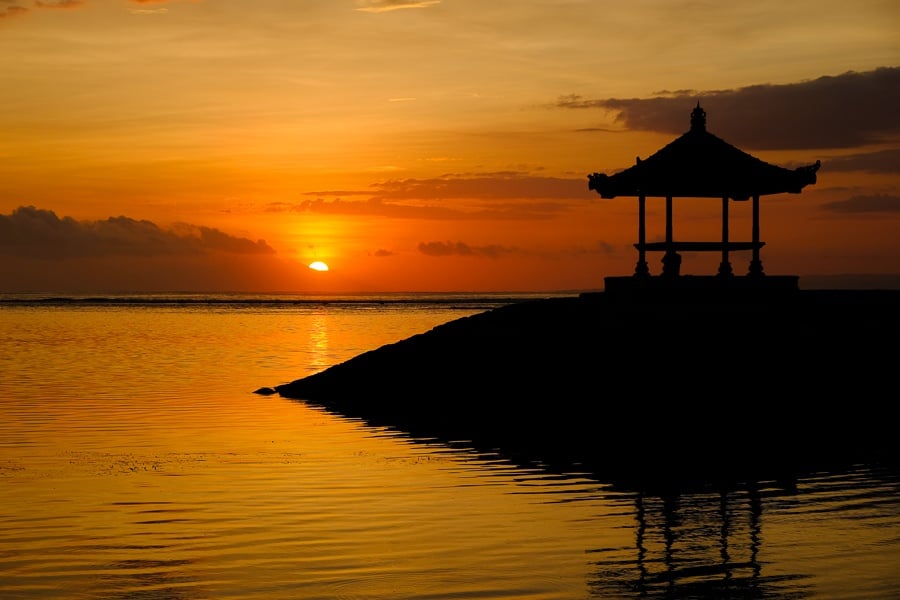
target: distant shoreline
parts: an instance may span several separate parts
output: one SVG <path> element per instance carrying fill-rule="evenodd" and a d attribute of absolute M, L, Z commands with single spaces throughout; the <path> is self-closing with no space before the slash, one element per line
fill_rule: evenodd
<path fill-rule="evenodd" d="M 900 290 L 802 290 L 784 298 L 720 301 L 614 302 L 603 293 L 520 302 L 456 320 L 410 338 L 365 353 L 321 372 L 272 389 L 283 397 L 306 401 L 347 415 L 428 437 L 469 440 L 473 445 L 528 460 L 573 465 L 618 477 L 723 479 L 768 476 L 816 466 L 885 460 L 899 449 L 888 399 L 896 396 L 897 342 L 900 337 Z"/>
<path fill-rule="evenodd" d="M 261 306 L 299 306 L 340 305 L 353 306 L 376 305 L 399 306 L 426 305 L 457 306 L 468 309 L 480 306 L 491 308 L 511 303 L 540 298 L 577 295 L 577 293 L 483 293 L 370 293 L 348 294 L 303 294 L 291 293 L 279 294 L 259 293 L 186 293 L 79 294 L 39 293 L 0 293 L 0 306 L 19 305 L 64 306 L 70 305 L 85 306 L 143 305 L 154 306 L 180 305 Z"/>
<path fill-rule="evenodd" d="M 58 303 L 110 304 L 115 303 L 224 303 L 241 302 L 266 304 L 289 303 L 363 303 L 377 301 L 388 303 L 443 302 L 507 303 L 530 299 L 577 296 L 583 293 L 604 293 L 603 285 L 594 289 L 503 291 L 411 291 L 389 292 L 250 292 L 224 291 L 113 291 L 79 292 L 55 290 L 31 291 L 0 291 L 0 304 L 39 303 L 49 304 Z M 799 278 L 801 291 L 900 291 L 900 273 L 888 274 L 803 275 Z"/>

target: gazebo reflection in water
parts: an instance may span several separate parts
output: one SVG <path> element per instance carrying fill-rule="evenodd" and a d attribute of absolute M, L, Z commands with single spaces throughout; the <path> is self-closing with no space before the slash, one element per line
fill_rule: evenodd
<path fill-rule="evenodd" d="M 613 294 L 652 289 L 692 291 L 731 290 L 797 290 L 798 276 L 765 276 L 759 250 L 766 244 L 760 240 L 759 205 L 761 196 L 784 193 L 799 194 L 805 186 L 815 183 L 820 161 L 793 169 L 789 169 L 770 164 L 742 151 L 706 130 L 706 114 L 698 102 L 691 114 L 691 129 L 643 161 L 639 157 L 634 166 L 612 175 L 594 173 L 589 175 L 589 188 L 606 200 L 621 196 L 636 197 L 638 201 L 638 259 L 633 277 L 605 277 L 606 291 Z M 676 240 L 673 231 L 673 200 L 677 197 L 721 199 L 721 241 L 694 241 Z M 717 272 L 714 276 L 681 277 L 681 252 L 720 252 L 722 257 Z M 752 228 L 750 240 L 738 241 L 729 239 L 729 201 L 752 201 Z M 648 197 L 665 198 L 666 218 L 664 241 L 648 242 L 646 238 L 646 201 Z M 752 251 L 752 257 L 746 277 L 735 277 L 729 254 L 736 251 Z M 661 276 L 652 276 L 647 260 L 648 252 L 663 252 Z"/>
<path fill-rule="evenodd" d="M 702 599 L 769 600 L 806 597 L 807 576 L 797 573 L 764 573 L 765 560 L 762 556 L 762 499 L 796 493 L 791 487 L 761 487 L 756 483 L 742 488 L 681 495 L 676 491 L 658 493 L 638 492 L 634 498 L 635 517 L 637 522 L 635 543 L 636 559 L 610 560 L 608 554 L 617 555 L 622 548 L 599 548 L 592 551 L 604 556 L 594 563 L 597 567 L 590 584 L 592 598 L 620 597 L 665 598 L 671 600 Z"/>

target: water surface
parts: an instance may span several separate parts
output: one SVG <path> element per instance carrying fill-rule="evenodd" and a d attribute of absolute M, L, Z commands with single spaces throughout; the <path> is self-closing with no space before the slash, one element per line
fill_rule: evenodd
<path fill-rule="evenodd" d="M 746 482 L 729 488 L 657 493 L 618 488 L 582 472 L 553 473 L 478 453 L 459 443 L 413 440 L 401 432 L 377 428 L 294 401 L 251 393 L 257 388 L 287 382 L 448 321 L 504 303 L 508 298 L 438 297 L 317 298 L 233 296 L 169 296 L 63 299 L 0 297 L 0 598 L 154 599 L 371 598 L 605 598 L 900 598 L 900 483 L 896 473 L 862 465 L 840 473 L 813 473 L 793 481 Z"/>

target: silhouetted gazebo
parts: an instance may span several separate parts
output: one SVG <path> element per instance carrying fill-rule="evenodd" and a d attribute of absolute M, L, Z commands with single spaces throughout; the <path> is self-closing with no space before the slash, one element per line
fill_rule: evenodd
<path fill-rule="evenodd" d="M 634 274 L 635 278 L 650 278 L 650 272 L 646 259 L 647 252 L 663 252 L 662 279 L 673 280 L 680 275 L 681 252 L 722 252 L 716 279 L 733 279 L 733 272 L 729 257 L 731 251 L 752 250 L 748 278 L 761 279 L 764 273 L 759 251 L 765 244 L 759 238 L 759 200 L 761 196 L 782 193 L 800 193 L 805 186 L 814 183 L 821 161 L 792 170 L 767 163 L 736 148 L 706 130 L 706 114 L 698 102 L 691 114 L 691 129 L 643 161 L 638 157 L 635 165 L 610 176 L 599 173 L 589 175 L 589 188 L 606 199 L 624 196 L 638 197 L 638 260 Z M 675 241 L 673 234 L 673 201 L 674 197 L 721 198 L 722 236 L 720 241 Z M 729 200 L 740 201 L 752 200 L 752 229 L 750 241 L 732 241 L 729 236 Z M 662 197 L 666 199 L 666 219 L 665 242 L 646 242 L 646 197 Z"/>

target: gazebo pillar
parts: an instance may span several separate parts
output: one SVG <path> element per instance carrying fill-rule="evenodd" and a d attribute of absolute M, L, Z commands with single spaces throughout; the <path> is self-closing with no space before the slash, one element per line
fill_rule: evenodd
<path fill-rule="evenodd" d="M 677 277 L 680 273 L 680 266 L 681 258 L 675 249 L 673 231 L 673 199 L 671 195 L 666 196 L 666 216 L 665 239 L 665 253 L 662 259 L 663 266 L 662 271 L 662 275 L 670 277 Z"/>
<path fill-rule="evenodd" d="M 640 194 L 638 203 L 639 207 L 638 232 L 638 251 L 639 256 L 634 275 L 643 277 L 649 275 L 649 268 L 646 259 L 646 250 L 645 246 L 646 240 L 646 197 Z"/>
<path fill-rule="evenodd" d="M 673 201 L 671 196 L 666 196 L 666 226 L 665 233 L 667 246 L 671 246 L 673 239 Z"/>
<path fill-rule="evenodd" d="M 764 275 L 762 263 L 760 259 L 759 226 L 759 195 L 752 196 L 752 259 L 749 268 L 749 275 L 760 276 Z"/>
<path fill-rule="evenodd" d="M 722 198 L 722 259 L 718 271 L 718 275 L 723 276 L 729 276 L 733 275 L 733 270 L 729 258 L 729 231 L 728 196 Z"/>

